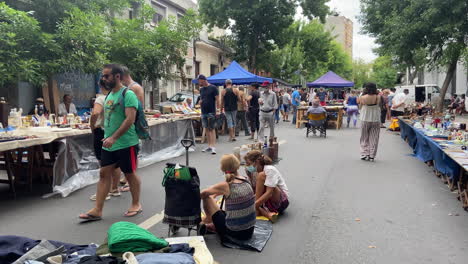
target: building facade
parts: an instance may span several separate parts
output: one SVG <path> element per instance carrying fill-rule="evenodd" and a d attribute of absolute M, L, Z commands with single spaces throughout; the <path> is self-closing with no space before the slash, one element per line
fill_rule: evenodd
<path fill-rule="evenodd" d="M 459 61 L 454 75 L 449 87 L 447 90 L 447 94 L 455 94 L 459 95 L 463 94 L 467 94 L 468 90 L 468 68 L 466 64 L 461 61 Z M 435 84 L 441 88 L 442 88 L 444 82 L 446 77 L 446 68 L 432 69 L 434 70 L 426 69 L 423 73 L 418 74 L 418 78 L 413 83 L 422 84 Z"/>
<path fill-rule="evenodd" d="M 330 32 L 337 42 L 341 44 L 345 51 L 349 54 L 352 59 L 353 57 L 353 22 L 349 19 L 343 16 L 328 16 L 325 25 L 325 29 Z"/>
<path fill-rule="evenodd" d="M 224 70 L 226 63 L 226 59 L 223 55 L 223 51 L 216 42 L 210 39 L 222 37 L 225 33 L 223 29 L 216 28 L 211 31 L 203 28 L 198 39 L 193 40 L 189 43 L 182 74 L 177 77 L 172 79 L 160 80 L 158 84 L 159 88 L 159 97 L 158 99 L 151 95 L 151 85 L 145 84 L 145 106 L 149 107 L 160 101 L 164 101 L 181 91 L 191 91 L 193 87 L 192 81 L 197 75 L 202 74 L 210 76 Z M 159 22 L 172 16 L 176 18 L 183 16 L 188 9 L 198 10 L 198 5 L 191 0 L 145 0 L 157 11 L 153 19 L 152 26 L 156 26 Z M 133 10 L 131 8 L 127 17 L 131 18 Z M 174 67 L 174 73 L 179 72 Z"/>

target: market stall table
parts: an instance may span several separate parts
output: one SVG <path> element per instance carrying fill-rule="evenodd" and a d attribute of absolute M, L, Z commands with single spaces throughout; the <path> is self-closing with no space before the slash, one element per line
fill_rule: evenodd
<path fill-rule="evenodd" d="M 464 208 L 468 208 L 467 172 L 468 166 L 468 152 L 461 149 L 461 145 L 455 144 L 451 141 L 436 136 L 432 137 L 426 135 L 424 130 L 415 128 L 411 123 L 410 120 L 399 118 L 399 122 L 401 137 L 408 142 L 416 157 L 420 160 L 427 163 L 432 162 L 437 175 L 441 176 L 449 186 L 452 191 L 458 188 L 459 197 L 463 204 Z"/>
<path fill-rule="evenodd" d="M 11 134 L 16 136 L 21 135 L 36 136 L 37 138 L 0 143 L 0 150 L 3 154 L 4 168 L 8 175 L 8 181 L 1 181 L 11 185 L 18 178 L 26 178 L 31 190 L 33 172 L 50 172 L 48 177 L 52 182 L 53 191 L 65 197 L 74 191 L 97 181 L 99 165 L 93 154 L 93 137 L 90 129 L 70 129 L 40 128 L 15 129 Z M 149 130 L 152 140 L 142 142 L 139 157 L 139 167 L 147 166 L 154 163 L 181 155 L 184 150 L 179 141 L 184 138 L 194 139 L 191 117 L 184 115 L 175 115 L 170 118 L 148 118 Z M 15 175 L 11 175 L 16 164 L 12 163 L 12 155 L 28 153 L 28 159 L 24 163 L 22 157 L 17 161 L 27 165 L 29 171 L 25 176 L 19 175 L 20 169 Z M 44 157 L 44 147 L 48 150 L 49 156 L 46 161 Z"/>
<path fill-rule="evenodd" d="M 328 121 L 328 125 L 332 125 L 336 130 L 341 129 L 344 111 L 344 106 L 324 106 L 325 110 L 326 110 L 329 117 Z M 300 106 L 297 111 L 296 122 L 296 128 L 300 128 L 302 124 L 304 124 L 308 122 L 304 117 L 309 107 L 307 106 Z"/>

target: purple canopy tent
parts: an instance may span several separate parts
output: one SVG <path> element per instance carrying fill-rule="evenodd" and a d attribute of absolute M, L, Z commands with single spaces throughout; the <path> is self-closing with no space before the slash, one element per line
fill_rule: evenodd
<path fill-rule="evenodd" d="M 314 87 L 321 88 L 319 87 L 332 88 L 338 88 L 353 87 L 354 83 L 350 81 L 344 79 L 335 73 L 331 71 L 329 71 L 324 75 L 319 78 L 313 82 L 307 84 L 308 87 Z"/>

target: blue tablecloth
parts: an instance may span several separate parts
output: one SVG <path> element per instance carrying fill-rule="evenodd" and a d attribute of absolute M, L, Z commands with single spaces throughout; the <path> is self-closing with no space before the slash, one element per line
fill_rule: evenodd
<path fill-rule="evenodd" d="M 402 139 L 407 140 L 410 146 L 413 150 L 416 157 L 423 162 L 434 161 L 434 166 L 436 170 L 445 175 L 449 176 L 452 180 L 457 181 L 459 177 L 460 167 L 458 164 L 445 153 L 440 145 L 429 137 L 424 134 L 422 130 L 416 129 L 400 119 L 399 121 L 400 131 Z"/>

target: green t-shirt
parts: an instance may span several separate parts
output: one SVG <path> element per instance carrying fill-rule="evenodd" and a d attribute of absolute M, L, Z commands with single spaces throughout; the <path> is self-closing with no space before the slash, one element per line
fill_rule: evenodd
<path fill-rule="evenodd" d="M 138 110 L 138 99 L 134 92 L 128 89 L 125 94 L 124 102 L 124 106 L 120 104 L 121 99 L 123 90 L 127 87 L 123 87 L 117 92 L 111 92 L 107 97 L 104 104 L 104 124 L 105 138 L 112 136 L 120 127 L 126 118 L 125 112 L 125 108 L 129 108 L 132 107 Z M 134 146 L 139 144 L 139 139 L 135 129 L 135 127 L 133 123 L 130 128 L 113 144 L 111 148 L 107 148 L 103 147 L 104 150 L 110 151 L 114 151 Z"/>

